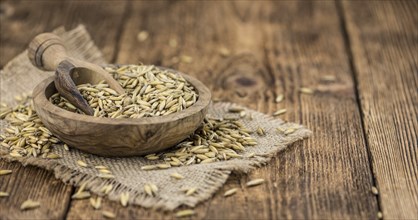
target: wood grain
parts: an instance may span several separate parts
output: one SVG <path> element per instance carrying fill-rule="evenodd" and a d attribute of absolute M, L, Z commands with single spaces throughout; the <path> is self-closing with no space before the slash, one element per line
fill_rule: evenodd
<path fill-rule="evenodd" d="M 123 16 L 126 9 L 126 2 L 121 0 L 119 4 L 114 4 L 110 2 L 98 2 L 64 1 L 0 1 L 0 11 L 0 65 L 1 69 L 12 58 L 25 50 L 32 38 L 42 32 L 51 31 L 59 26 L 63 25 L 67 28 L 74 28 L 80 23 L 86 24 L 88 31 L 93 32 L 92 38 L 103 52 L 107 60 L 113 59 L 119 29 L 122 25 Z M 50 172 L 41 169 L 30 167 L 24 167 L 17 163 L 9 163 L 0 159 L 0 169 L 10 168 L 15 172 L 11 175 L 0 178 L 0 190 L 10 192 L 10 198 L 0 198 L 0 219 L 61 219 L 66 217 L 72 187 L 65 185 L 54 177 Z M 21 203 L 30 197 L 42 202 L 42 206 L 36 210 L 21 212 L 19 208 Z M 101 18 L 100 22 L 94 19 L 97 15 Z"/>
<path fill-rule="evenodd" d="M 358 90 L 367 141 L 371 155 L 373 168 L 384 218 L 392 219 L 418 219 L 418 214 L 418 111 L 418 31 L 417 27 L 418 19 L 417 13 L 418 5 L 417 1 L 399 1 L 369 2 L 364 3 L 345 1 L 343 5 L 346 17 L 347 31 L 350 42 L 357 81 Z"/>
<path fill-rule="evenodd" d="M 1 9 L 0 20 L 1 23 L 0 28 L 1 32 L 0 39 L 2 43 L 0 53 L 0 66 L 1 68 L 11 59 L 19 53 L 25 50 L 31 40 L 38 34 L 44 32 L 51 31 L 55 28 L 62 26 L 68 29 L 74 28 L 79 24 L 84 24 L 89 32 L 93 32 L 92 38 L 96 45 L 100 48 L 104 55 L 106 60 L 110 61 L 114 60 L 114 53 L 117 48 L 117 42 L 120 36 L 120 30 L 124 27 L 121 21 L 124 19 L 126 7 L 126 0 L 121 0 L 116 4 L 111 1 L 80 1 L 64 0 L 60 1 L 40 0 L 33 1 L 27 0 L 13 1 L 15 0 L 2 0 L 0 4 Z"/>
<path fill-rule="evenodd" d="M 0 198 L 0 219 L 62 219 L 66 215 L 66 211 L 69 205 L 72 187 L 64 185 L 60 180 L 54 178 L 53 174 L 44 170 L 30 166 L 23 168 L 21 164 L 16 162 L 10 163 L 0 159 L 0 169 L 9 169 L 13 171 L 13 173 L 9 175 L 0 177 L 0 191 L 8 192 L 10 197 Z M 33 210 L 21 211 L 20 208 L 21 204 L 28 199 L 40 202 L 41 206 L 38 208 Z"/>
<path fill-rule="evenodd" d="M 278 155 L 267 166 L 256 170 L 249 175 L 236 175 L 210 200 L 196 207 L 198 219 L 258 219 L 301 218 L 333 219 L 346 218 L 376 218 L 378 210 L 377 200 L 369 191 L 372 185 L 372 179 L 353 82 L 336 8 L 335 2 L 228 2 L 181 2 L 155 2 L 144 4 L 133 2 L 132 11 L 127 20 L 126 27 L 121 37 L 120 50 L 117 56 L 117 63 L 134 63 L 139 62 L 172 67 L 194 76 L 208 85 L 216 98 L 236 102 L 269 114 L 280 108 L 288 108 L 288 113 L 282 118 L 304 124 L 314 131 L 313 137 L 306 141 L 297 143 Z M 155 219 L 173 218 L 173 213 L 163 213 L 136 207 L 123 208 L 115 202 L 105 201 L 103 210 L 112 210 L 122 219 L 134 218 Z M 100 218 L 100 212 L 92 210 L 87 201 L 72 202 L 68 217 L 72 219 L 89 218 Z M 264 178 L 268 181 L 262 186 L 249 189 L 243 185 L 252 178 Z M 223 198 L 223 192 L 233 187 L 239 187 L 239 192 L 232 197 Z M 301 86 L 314 88 L 317 92 L 313 95 L 300 94 L 298 90 Z M 144 41 L 138 41 L 137 34 L 145 29 L 150 37 Z M 274 103 L 275 94 L 285 94 L 285 102 L 278 104 Z M 221 55 L 220 50 L 223 46 L 232 52 L 230 56 Z M 321 78 L 330 75 L 337 79 L 332 83 Z M 169 46 L 170 39 L 178 42 L 178 47 Z M 185 56 L 189 56 L 193 59 L 182 60 Z"/>

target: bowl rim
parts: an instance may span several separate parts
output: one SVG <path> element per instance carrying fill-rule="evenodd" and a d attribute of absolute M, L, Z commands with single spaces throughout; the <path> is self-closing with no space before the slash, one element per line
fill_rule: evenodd
<path fill-rule="evenodd" d="M 191 76 L 179 71 L 164 67 L 156 66 L 156 67 L 173 72 L 174 73 L 179 74 L 187 80 L 197 91 L 199 96 L 197 102 L 184 110 L 163 116 L 147 117 L 137 119 L 133 118 L 123 118 L 119 119 L 111 118 L 101 118 L 72 112 L 59 107 L 50 102 L 46 95 L 46 89 L 54 83 L 55 76 L 48 77 L 36 86 L 33 91 L 33 98 L 35 107 L 37 106 L 43 110 L 59 116 L 65 119 L 76 121 L 80 121 L 98 124 L 125 125 L 149 125 L 173 122 L 187 117 L 199 113 L 209 105 L 211 101 L 211 92 L 204 84 L 197 79 Z M 125 65 L 116 65 L 120 67 Z M 111 66 L 112 65 L 104 65 L 106 66 Z"/>

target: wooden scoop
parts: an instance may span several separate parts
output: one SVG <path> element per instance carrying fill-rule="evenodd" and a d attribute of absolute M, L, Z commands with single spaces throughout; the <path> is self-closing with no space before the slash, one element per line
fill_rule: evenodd
<path fill-rule="evenodd" d="M 119 83 L 108 73 L 98 65 L 71 57 L 67 53 L 65 47 L 60 37 L 51 33 L 43 33 L 34 38 L 29 45 L 28 52 L 29 58 L 33 65 L 42 70 L 51 71 L 55 71 L 56 76 L 54 80 L 55 86 L 59 93 L 64 97 L 72 104 L 88 115 L 93 115 L 94 111 L 89 105 L 78 90 L 75 84 L 80 84 L 87 83 L 96 84 L 102 80 L 105 80 L 113 90 L 120 94 L 126 93 Z"/>

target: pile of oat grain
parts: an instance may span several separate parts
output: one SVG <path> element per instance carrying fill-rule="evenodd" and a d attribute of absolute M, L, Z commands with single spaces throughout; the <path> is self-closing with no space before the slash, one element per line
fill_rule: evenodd
<path fill-rule="evenodd" d="M 109 85 L 103 81 L 98 84 L 93 85 L 89 84 L 82 84 L 77 86 L 79 91 L 93 109 L 95 117 L 126 118 L 137 118 L 161 116 L 167 115 L 178 112 L 191 106 L 197 101 L 198 95 L 194 87 L 181 76 L 166 70 L 150 65 L 127 65 L 119 68 L 115 67 L 106 67 L 105 70 L 109 72 L 121 85 L 125 89 L 126 93 L 121 95 L 109 87 Z M 57 93 L 51 96 L 50 100 L 53 104 L 70 111 L 84 114 L 78 109 Z"/>

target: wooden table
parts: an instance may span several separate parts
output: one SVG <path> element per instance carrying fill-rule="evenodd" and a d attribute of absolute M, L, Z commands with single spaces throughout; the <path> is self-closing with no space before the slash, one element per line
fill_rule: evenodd
<path fill-rule="evenodd" d="M 25 48 L 30 40 L 39 33 L 49 31 L 61 25 L 71 29 L 80 23 L 84 23 L 109 63 L 146 63 L 172 67 L 195 76 L 209 86 L 216 98 L 238 103 L 269 114 L 280 108 L 286 108 L 287 112 L 282 119 L 301 123 L 313 130 L 313 136 L 309 139 L 295 144 L 277 155 L 267 166 L 257 169 L 249 175 L 235 175 L 230 178 L 224 188 L 241 187 L 245 192 L 226 199 L 221 189 L 213 198 L 197 206 L 198 218 L 215 219 L 278 219 L 282 218 L 347 219 L 376 219 L 380 211 L 386 219 L 418 219 L 418 90 L 418 1 L 276 1 L 272 2 L 230 1 L 187 2 L 183 1 L 43 1 L 1 1 L 1 48 L 0 63 L 2 67 Z M 24 167 L 17 163 L 10 163 L 0 160 L 0 169 L 13 169 L 13 174 L 0 177 L 0 191 L 10 192 L 10 198 L 0 198 L 0 219 L 32 218 L 43 219 L 79 219 L 102 218 L 101 213 L 92 209 L 87 200 L 73 202 L 70 198 L 74 188 L 59 181 L 49 172 L 33 167 Z M 154 211 L 138 207 L 121 207 L 118 203 L 106 201 L 103 208 L 116 211 L 118 219 L 140 218 L 155 219 L 173 218 L 173 214 Z M 41 208 L 32 211 L 20 212 L 19 205 L 29 197 L 42 202 Z M 249 190 L 242 186 L 252 177 L 267 178 L 267 184 Z M 305 95 L 298 92 L 299 87 L 315 88 L 314 95 Z M 145 30 L 150 34 L 147 40 L 140 42 L 137 37 L 138 33 Z M 191 56 L 191 62 L 177 62 L 175 57 Z M 278 104 L 273 101 L 277 94 L 284 94 L 285 100 Z M 377 196 L 371 193 L 372 185 L 380 191 Z M 174 39 L 178 45 L 173 47 Z"/>

